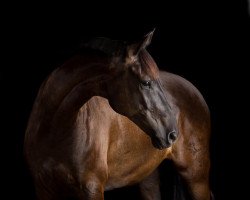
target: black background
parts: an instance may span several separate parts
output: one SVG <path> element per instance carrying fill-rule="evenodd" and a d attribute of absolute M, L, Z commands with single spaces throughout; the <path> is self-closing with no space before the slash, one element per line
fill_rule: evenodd
<path fill-rule="evenodd" d="M 211 186 L 217 199 L 245 199 L 248 189 L 247 177 L 248 159 L 248 131 L 247 126 L 249 117 L 246 97 L 249 90 L 248 76 L 247 69 L 250 65 L 249 54 L 250 19 L 247 12 L 247 2 L 238 0 L 233 2 L 216 0 L 206 1 L 176 1 L 157 2 L 156 1 L 139 3 L 131 2 L 101 3 L 95 2 L 78 5 L 73 3 L 52 5 L 40 3 L 32 4 L 16 4 L 6 5 L 6 9 L 2 17 L 4 20 L 1 26 L 2 49 L 4 57 L 1 64 L 1 87 L 2 123 L 1 140 L 3 167 L 2 174 L 6 199 L 34 199 L 34 191 L 31 180 L 24 163 L 22 152 L 24 134 L 29 114 L 40 84 L 49 73 L 77 51 L 80 42 L 94 36 L 102 36 L 124 40 L 136 40 L 152 29 L 157 28 L 151 45 L 148 49 L 161 69 L 181 75 L 193 83 L 200 91 L 206 100 L 211 112 L 212 124 L 211 156 L 212 160 L 211 179 Z M 126 192 L 122 195 L 124 199 L 128 198 L 132 199 L 133 193 Z M 122 196 L 115 195 L 118 200 Z"/>

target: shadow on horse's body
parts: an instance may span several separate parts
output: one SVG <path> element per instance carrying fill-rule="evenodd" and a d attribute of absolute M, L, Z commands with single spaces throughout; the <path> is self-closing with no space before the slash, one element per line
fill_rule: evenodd
<path fill-rule="evenodd" d="M 80 199 L 103 199 L 104 191 L 139 183 L 142 195 L 145 200 L 161 198 L 157 168 L 162 161 L 166 159 L 172 160 L 178 172 L 184 179 L 192 197 L 197 200 L 210 200 L 209 177 L 209 169 L 210 165 L 209 152 L 210 122 L 209 111 L 205 102 L 196 88 L 186 80 L 176 75 L 160 71 L 144 48 L 149 44 L 152 34 L 148 34 L 144 41 L 137 45 L 133 44 L 126 48 L 126 55 L 121 59 L 112 52 L 112 56 L 100 55 L 95 51 L 77 55 L 51 74 L 41 87 L 33 108 L 26 132 L 25 143 L 25 152 L 28 164 L 34 179 L 38 200 L 44 200 L 65 199 L 73 197 Z M 103 39 L 91 46 L 97 45 L 99 49 L 105 52 L 106 45 Z M 122 69 L 117 72 L 116 65 L 121 62 L 125 63 Z"/>

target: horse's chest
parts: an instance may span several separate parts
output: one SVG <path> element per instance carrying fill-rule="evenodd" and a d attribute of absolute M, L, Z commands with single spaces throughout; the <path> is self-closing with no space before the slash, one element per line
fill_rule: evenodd
<path fill-rule="evenodd" d="M 163 153 L 158 150 L 152 148 L 146 148 L 140 147 L 140 144 L 137 144 L 137 146 L 124 146 L 119 149 L 116 154 L 110 154 L 113 156 L 108 161 L 108 180 L 106 186 L 106 190 L 133 184 L 139 182 L 149 175 L 151 172 L 157 168 L 164 158 Z"/>

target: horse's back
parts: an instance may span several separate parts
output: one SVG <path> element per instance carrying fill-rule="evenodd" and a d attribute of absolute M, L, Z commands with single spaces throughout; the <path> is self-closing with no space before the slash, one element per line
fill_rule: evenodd
<path fill-rule="evenodd" d="M 186 119 L 193 123 L 198 124 L 204 123 L 204 126 L 206 123 L 206 126 L 210 126 L 210 116 L 209 109 L 202 95 L 198 89 L 190 82 L 184 78 L 180 76 L 170 73 L 161 70 L 160 74 L 160 78 L 164 88 L 164 92 L 166 93 L 167 98 L 169 98 L 172 108 L 176 113 L 176 117 L 180 119 L 180 115 L 185 115 L 185 119 Z"/>

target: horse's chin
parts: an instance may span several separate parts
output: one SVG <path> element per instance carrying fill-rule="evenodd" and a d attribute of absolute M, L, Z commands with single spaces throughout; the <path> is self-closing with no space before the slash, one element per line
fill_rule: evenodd
<path fill-rule="evenodd" d="M 163 138 L 153 137 L 155 138 L 151 138 L 152 143 L 155 148 L 162 150 L 167 148 L 171 146 L 171 144 L 167 143 Z"/>

